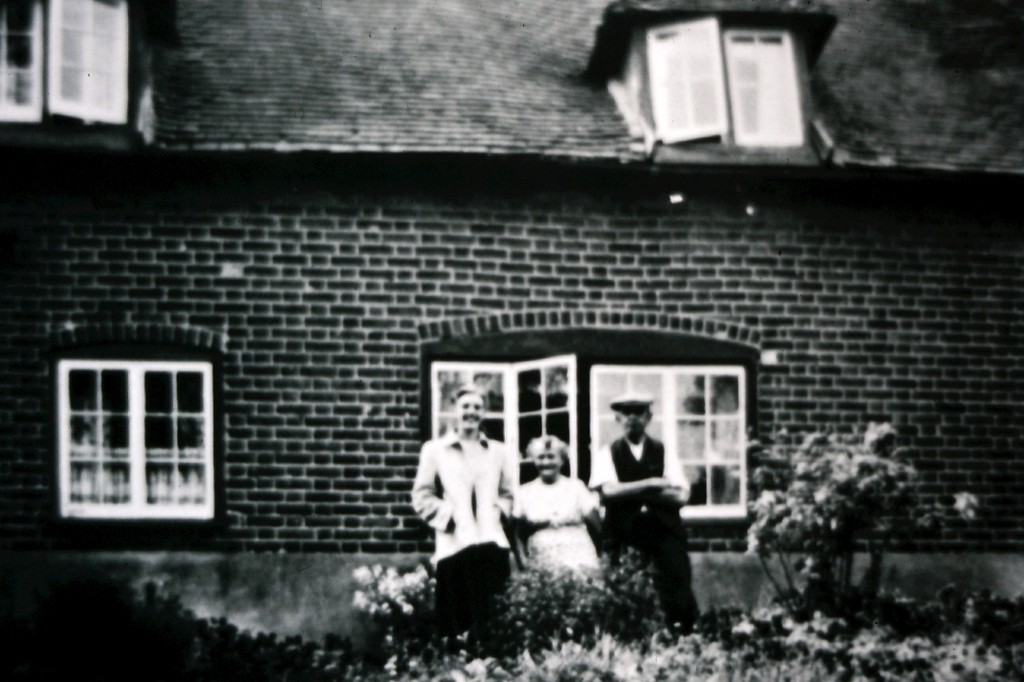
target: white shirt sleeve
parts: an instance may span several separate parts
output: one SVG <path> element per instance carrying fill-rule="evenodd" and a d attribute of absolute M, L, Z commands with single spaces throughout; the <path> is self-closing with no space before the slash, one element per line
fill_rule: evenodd
<path fill-rule="evenodd" d="M 618 482 L 617 474 L 613 464 L 610 445 L 599 448 L 592 462 L 589 484 L 589 488 L 593 490 L 599 490 L 601 486 L 607 483 L 613 483 Z"/>
<path fill-rule="evenodd" d="M 690 494 L 690 485 L 689 481 L 685 476 L 681 465 L 676 454 L 667 448 L 665 449 L 664 472 L 664 477 L 668 480 L 670 484 L 681 488 L 683 492 L 684 498 L 688 499 Z"/>

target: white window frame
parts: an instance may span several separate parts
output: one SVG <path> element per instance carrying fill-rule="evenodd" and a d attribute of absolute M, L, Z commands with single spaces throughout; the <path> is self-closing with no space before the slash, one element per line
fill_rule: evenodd
<path fill-rule="evenodd" d="M 745 367 L 737 365 L 631 365 L 606 363 L 591 366 L 590 387 L 591 404 L 590 415 L 591 443 L 592 457 L 599 448 L 609 444 L 599 442 L 599 432 L 598 427 L 600 415 L 608 412 L 610 407 L 598 405 L 597 376 L 602 373 L 631 373 L 660 374 L 662 394 L 655 397 L 655 418 L 660 422 L 662 441 L 666 449 L 666 456 L 677 458 L 681 467 L 692 466 L 740 466 L 740 498 L 738 503 L 713 505 L 709 497 L 706 505 L 683 507 L 682 518 L 732 519 L 745 518 L 747 514 L 747 497 L 748 478 L 746 450 L 747 405 L 746 401 L 747 379 Z M 677 426 L 680 415 L 675 412 L 675 407 L 678 402 L 676 392 L 676 377 L 682 375 L 695 375 L 734 376 L 739 378 L 738 394 L 739 444 L 739 461 L 699 460 L 688 459 L 678 452 Z M 702 419 L 708 422 L 735 418 L 730 416 L 717 417 L 711 413 L 710 405 L 706 405 Z M 705 453 L 712 457 L 713 452 L 710 446 L 710 427 L 705 432 Z M 711 392 L 706 390 L 705 401 L 711 401 Z"/>
<path fill-rule="evenodd" d="M 512 453 L 519 453 L 526 444 L 520 442 L 518 421 L 519 415 L 517 399 L 519 392 L 518 377 L 521 372 L 557 366 L 567 366 L 567 405 L 565 409 L 568 413 L 570 440 L 569 457 L 570 473 L 573 478 L 578 476 L 577 446 L 578 441 L 576 355 L 561 355 L 514 363 L 501 363 L 464 361 L 433 361 L 430 367 L 431 395 L 431 437 L 439 437 L 442 416 L 439 376 L 441 372 L 483 372 L 501 375 L 504 394 L 504 411 L 500 415 L 504 422 L 505 444 Z M 543 425 L 548 410 L 544 407 L 541 411 L 541 421 Z M 487 413 L 484 418 L 496 418 L 498 413 Z"/>
<path fill-rule="evenodd" d="M 92 103 L 92 80 L 88 77 L 83 80 L 82 101 L 67 99 L 61 93 L 61 71 L 63 64 L 63 33 L 61 24 L 64 0 L 50 0 L 49 15 L 49 42 L 47 51 L 48 73 L 48 108 L 52 113 L 74 117 L 87 122 L 114 123 L 127 123 L 129 29 L 127 0 L 107 0 L 117 5 L 118 13 L 116 24 L 117 36 L 112 45 L 100 46 L 94 34 L 87 32 L 83 44 L 83 60 L 85 68 L 89 68 L 94 61 L 94 57 L 101 49 L 105 51 L 104 58 L 109 64 L 114 91 L 109 106 L 103 108 Z M 92 7 L 103 0 L 86 0 L 90 10 L 89 22 L 93 19 Z"/>
<path fill-rule="evenodd" d="M 721 49 L 721 34 L 717 18 L 709 18 L 665 24 L 649 28 L 646 34 L 648 71 L 649 75 L 653 117 L 657 138 L 667 144 L 726 135 L 729 129 L 728 106 L 726 97 L 725 74 Z M 710 81 L 718 118 L 702 126 L 695 121 L 696 106 L 692 91 L 693 83 L 702 81 Z M 673 111 L 673 94 L 667 90 L 671 87 L 687 87 L 684 112 Z M 708 60 L 709 73 L 693 75 L 690 71 L 696 58 Z M 705 45 L 689 44 L 688 38 L 703 34 L 710 36 Z M 686 60 L 673 59 L 685 54 Z"/>
<path fill-rule="evenodd" d="M 43 20 L 40 0 L 32 0 L 32 28 L 30 33 L 33 59 L 30 70 L 33 85 L 30 103 L 20 105 L 7 101 L 5 96 L 8 72 L 5 67 L 7 48 L 6 16 L 7 4 L 0 2 L 0 122 L 40 122 L 42 117 L 42 88 L 44 55 L 42 31 Z"/>
<path fill-rule="evenodd" d="M 800 90 L 792 38 L 787 30 L 766 30 L 726 29 L 722 38 L 726 60 L 734 139 L 737 145 L 759 147 L 789 147 L 803 145 L 805 140 L 803 116 L 800 104 Z M 743 58 L 741 52 L 748 52 L 747 59 L 751 59 L 758 64 L 760 83 L 770 83 L 769 91 L 759 90 L 758 95 L 760 110 L 758 131 L 747 131 L 741 121 L 739 105 L 744 84 L 740 83 L 738 61 Z M 772 55 L 781 58 L 780 68 L 767 73 L 763 70 L 771 58 L 763 54 L 767 50 L 782 50 Z M 773 99 L 789 111 L 776 111 L 765 106 Z M 767 125 L 773 112 L 779 115 L 775 126 Z M 764 48 L 767 43 L 776 43 L 779 47 Z"/>
<path fill-rule="evenodd" d="M 58 395 L 58 483 L 60 516 L 66 518 L 99 519 L 131 519 L 208 520 L 214 517 L 215 472 L 213 451 L 214 447 L 213 376 L 211 363 L 196 361 L 157 361 L 64 359 L 57 362 Z M 69 375 L 72 370 L 102 371 L 110 369 L 128 372 L 129 499 L 128 503 L 71 502 L 71 445 Z M 200 503 L 148 504 L 146 490 L 145 411 L 144 379 L 147 372 L 194 372 L 202 375 L 204 438 L 201 461 L 194 462 L 205 467 L 204 501 Z"/>

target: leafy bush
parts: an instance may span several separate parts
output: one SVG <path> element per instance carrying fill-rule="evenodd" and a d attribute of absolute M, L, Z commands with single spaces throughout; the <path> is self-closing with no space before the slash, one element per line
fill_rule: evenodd
<path fill-rule="evenodd" d="M 819 610 L 832 615 L 852 616 L 878 594 L 884 554 L 900 541 L 905 541 L 924 530 L 935 530 L 949 511 L 923 503 L 918 492 L 917 472 L 902 450 L 895 447 L 895 432 L 889 424 L 871 425 L 860 444 L 843 443 L 838 437 L 812 433 L 798 448 L 754 444 L 751 455 L 760 463 L 752 478 L 755 495 L 750 508 L 755 518 L 748 532 L 748 550 L 757 555 L 780 600 L 795 615 L 805 618 Z M 859 548 L 868 551 L 869 565 L 858 584 L 854 582 L 854 555 Z M 973 515 L 974 497 L 961 493 L 956 507 L 963 516 Z"/>
<path fill-rule="evenodd" d="M 413 659 L 433 660 L 442 657 L 445 651 L 463 649 L 481 658 L 513 658 L 522 652 L 540 650 L 552 641 L 571 641 L 591 645 L 604 633 L 628 642 L 648 639 L 660 630 L 662 621 L 650 569 L 636 552 L 624 552 L 616 564 L 604 560 L 600 574 L 595 575 L 533 567 L 513 575 L 505 591 L 497 596 L 496 617 L 476 639 L 444 642 L 436 635 L 433 622 L 434 580 L 424 565 L 407 572 L 379 566 L 358 568 L 353 574 L 358 586 L 352 603 L 377 633 L 372 639 L 372 655 L 379 660 L 388 660 L 404 672 Z"/>
<path fill-rule="evenodd" d="M 177 600 L 159 597 L 154 587 L 147 588 L 144 600 L 140 603 L 128 588 L 104 579 L 82 578 L 52 585 L 38 599 L 32 619 L 7 624 L 5 642 L 16 642 L 0 666 L 0 678 L 16 680 L 69 679 L 81 676 L 84 667 L 103 679 L 111 681 L 157 679 L 170 681 L 187 679 L 190 664 L 194 651 L 196 622 L 181 607 Z"/>

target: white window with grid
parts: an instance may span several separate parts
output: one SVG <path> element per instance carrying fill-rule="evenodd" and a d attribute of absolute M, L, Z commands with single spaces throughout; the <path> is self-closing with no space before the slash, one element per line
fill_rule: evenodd
<path fill-rule="evenodd" d="M 52 113 L 70 116 L 93 122 L 122 123 L 127 122 L 128 80 L 128 12 L 126 0 L 51 0 L 49 11 L 48 106 Z"/>
<path fill-rule="evenodd" d="M 214 514 L 213 438 L 213 392 L 210 362 L 160 361 L 68 360 L 58 361 L 59 500 L 61 516 L 71 518 L 143 519 L 211 519 Z"/>
<path fill-rule="evenodd" d="M 455 429 L 455 392 L 464 385 L 475 385 L 485 397 L 485 411 L 482 429 L 488 438 L 505 442 L 512 451 L 522 453 L 532 438 L 548 435 L 555 435 L 570 445 L 570 475 L 577 476 L 576 448 L 577 436 L 576 409 L 576 362 L 574 356 L 559 356 L 518 363 L 491 363 L 436 361 L 431 364 L 432 437 L 439 437 Z"/>
<path fill-rule="evenodd" d="M 591 440 L 593 453 L 622 436 L 622 428 L 616 422 L 610 403 L 616 397 L 627 392 L 641 392 L 654 398 L 648 434 L 663 443 L 667 453 L 676 455 L 691 486 L 690 501 L 683 510 L 684 518 L 738 518 L 746 515 L 747 492 L 746 443 L 746 373 L 742 366 L 644 366 L 594 365 L 591 369 Z"/>
<path fill-rule="evenodd" d="M 789 34 L 784 31 L 726 30 L 724 40 L 735 142 L 740 145 L 772 147 L 801 145 L 804 141 L 804 128 L 799 102 L 799 92 L 794 52 Z"/>
<path fill-rule="evenodd" d="M 42 75 L 43 71 L 42 38 L 42 10 L 39 0 L 0 0 L 0 121 L 13 122 L 37 122 L 41 120 L 42 110 Z"/>
<path fill-rule="evenodd" d="M 651 96 L 654 122 L 658 139 L 667 144 L 725 135 L 728 130 L 728 116 L 718 20 L 713 17 L 699 20 L 679 22 L 650 29 L 647 34 L 647 55 L 651 86 Z"/>

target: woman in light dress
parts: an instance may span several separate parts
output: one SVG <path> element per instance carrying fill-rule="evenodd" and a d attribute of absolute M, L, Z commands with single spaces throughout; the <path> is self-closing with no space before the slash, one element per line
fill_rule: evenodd
<path fill-rule="evenodd" d="M 525 453 L 535 464 L 540 477 L 521 486 L 517 500 L 517 516 L 522 533 L 526 540 L 526 554 L 530 565 L 556 570 L 566 569 L 584 572 L 595 571 L 599 568 L 599 561 L 593 538 L 599 537 L 600 518 L 596 496 L 578 479 L 562 476 L 561 470 L 568 457 L 568 445 L 557 437 L 544 436 L 531 440 Z"/>

